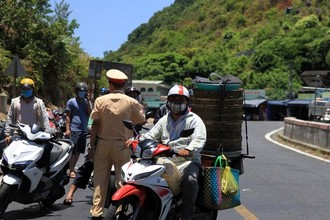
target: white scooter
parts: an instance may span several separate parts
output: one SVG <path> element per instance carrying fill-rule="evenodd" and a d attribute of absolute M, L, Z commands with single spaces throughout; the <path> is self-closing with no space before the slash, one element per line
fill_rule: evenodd
<path fill-rule="evenodd" d="M 3 156 L 0 162 L 1 168 L 3 175 L 0 185 L 0 217 L 4 214 L 9 204 L 13 201 L 24 204 L 38 203 L 48 207 L 52 206 L 54 202 L 65 194 L 64 186 L 69 183 L 69 178 L 66 173 L 66 168 L 72 153 L 73 145 L 72 141 L 67 139 L 62 139 L 56 140 L 51 134 L 41 131 L 40 127 L 36 125 L 30 126 L 22 124 L 15 126 L 16 133 L 13 137 L 11 144 L 4 149 Z M 43 155 L 45 146 L 52 144 L 50 156 L 50 165 L 44 166 L 41 159 Z"/>
<path fill-rule="evenodd" d="M 112 201 L 105 219 L 112 219 L 110 220 L 121 219 L 166 220 L 174 219 L 175 220 L 180 219 L 180 213 L 182 205 L 182 200 L 180 192 L 175 195 L 171 189 L 170 182 L 164 178 L 164 174 L 166 171 L 165 165 L 157 163 L 157 158 L 177 154 L 169 146 L 158 143 L 150 139 L 146 139 L 139 142 L 138 140 L 134 141 L 132 145 L 133 150 L 136 157 L 122 167 L 122 179 L 124 186 L 117 190 L 112 197 Z M 195 215 L 199 215 L 203 220 L 215 220 L 217 217 L 217 210 L 207 210 L 196 207 Z M 188 137 L 194 132 L 193 128 L 182 132 L 180 136 L 183 137 Z M 189 164 L 185 163 L 176 168 L 180 170 Z M 179 185 L 172 182 L 172 186 L 177 186 Z M 124 122 L 125 126 L 128 127 L 127 122 Z"/>

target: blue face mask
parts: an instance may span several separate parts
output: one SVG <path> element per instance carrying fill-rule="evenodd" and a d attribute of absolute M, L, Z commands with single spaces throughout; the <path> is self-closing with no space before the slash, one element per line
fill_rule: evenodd
<path fill-rule="evenodd" d="M 78 97 L 84 99 L 82 98 L 86 98 L 86 96 L 87 92 L 83 91 L 79 91 L 78 93 Z"/>
<path fill-rule="evenodd" d="M 33 90 L 31 89 L 25 90 L 27 89 L 21 91 L 21 96 L 25 97 L 23 98 L 28 98 L 32 96 L 33 92 Z"/>

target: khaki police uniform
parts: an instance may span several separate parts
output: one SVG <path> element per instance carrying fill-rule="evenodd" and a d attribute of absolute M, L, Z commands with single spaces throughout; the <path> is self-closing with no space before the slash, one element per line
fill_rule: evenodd
<path fill-rule="evenodd" d="M 93 205 L 90 211 L 91 215 L 95 217 L 102 216 L 103 212 L 110 175 L 111 169 L 114 164 L 115 169 L 116 187 L 120 186 L 120 178 L 121 167 L 130 160 L 130 150 L 127 148 L 123 149 L 126 141 L 133 136 L 132 131 L 126 128 L 123 123 L 123 120 L 130 120 L 134 123 L 141 123 L 145 122 L 145 117 L 140 104 L 134 99 L 124 94 L 123 91 L 117 90 L 113 90 L 109 94 L 96 98 L 93 109 L 90 117 L 94 120 L 101 120 L 97 131 L 98 141 L 94 157 L 94 186 Z M 114 71 L 110 76 L 114 77 L 118 76 L 118 72 Z M 107 75 L 111 81 L 111 79 L 108 71 Z M 120 71 L 119 76 L 115 80 L 121 76 Z"/>

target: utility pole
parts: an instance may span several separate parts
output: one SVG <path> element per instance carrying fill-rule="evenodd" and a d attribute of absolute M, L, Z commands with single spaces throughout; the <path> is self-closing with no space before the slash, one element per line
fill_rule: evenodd
<path fill-rule="evenodd" d="M 290 80 L 289 85 L 289 100 L 293 100 L 293 79 L 292 66 L 292 62 L 290 62 L 290 77 L 289 82 Z"/>
<path fill-rule="evenodd" d="M 317 102 L 317 93 L 318 89 L 319 77 L 321 76 L 317 75 L 316 74 L 315 85 L 314 100 L 314 112 L 313 119 L 315 122 L 316 118 L 316 112 L 317 104 L 316 106 Z"/>

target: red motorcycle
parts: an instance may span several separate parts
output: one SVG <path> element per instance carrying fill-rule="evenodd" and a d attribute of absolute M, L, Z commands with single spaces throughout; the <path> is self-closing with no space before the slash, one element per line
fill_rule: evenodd
<path fill-rule="evenodd" d="M 181 193 L 177 188 L 174 190 L 173 186 L 179 186 L 177 179 L 169 177 L 167 172 L 168 167 L 163 164 L 157 163 L 159 157 L 163 157 L 170 156 L 177 153 L 169 145 L 162 144 L 150 139 L 146 139 L 142 141 L 135 140 L 132 144 L 134 155 L 133 159 L 122 167 L 122 179 L 124 186 L 116 191 L 112 197 L 112 201 L 105 219 L 148 219 L 152 220 L 159 219 L 166 220 L 175 219 L 179 219 L 182 203 Z M 196 204 L 195 219 L 212 220 L 216 220 L 218 210 L 213 210 L 202 208 Z M 181 133 L 180 137 L 189 137 L 194 131 L 194 129 L 188 129 Z M 175 164 L 173 168 L 179 170 L 184 169 L 190 162 L 189 160 L 176 168 Z M 130 129 L 135 130 L 132 123 L 127 121 L 123 123 Z M 166 173 L 169 178 L 165 177 Z"/>

